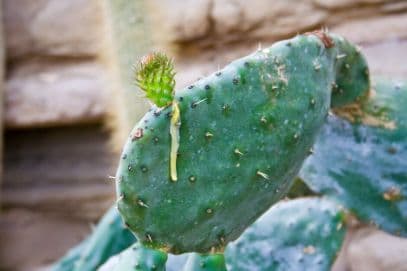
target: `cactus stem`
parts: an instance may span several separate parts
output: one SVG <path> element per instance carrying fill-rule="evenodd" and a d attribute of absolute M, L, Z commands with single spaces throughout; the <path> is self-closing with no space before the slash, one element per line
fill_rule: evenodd
<path fill-rule="evenodd" d="M 256 174 L 257 175 L 267 180 L 271 179 L 270 178 L 269 175 L 263 172 L 259 171 L 257 171 Z"/>
<path fill-rule="evenodd" d="M 171 180 L 173 181 L 177 181 L 177 171 L 176 164 L 177 156 L 179 145 L 179 129 L 181 124 L 180 119 L 180 112 L 178 104 L 175 100 L 173 103 L 172 112 L 172 114 L 170 126 L 171 144 L 170 159 L 170 170 Z"/>

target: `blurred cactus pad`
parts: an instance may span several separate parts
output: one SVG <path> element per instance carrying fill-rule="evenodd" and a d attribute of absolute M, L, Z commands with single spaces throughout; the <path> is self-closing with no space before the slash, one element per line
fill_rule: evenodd
<path fill-rule="evenodd" d="M 315 153 L 306 160 L 300 175 L 303 179 L 315 192 L 324 194 L 347 208 L 361 220 L 393 234 L 407 236 L 407 80 L 389 80 L 377 79 L 368 95 L 358 103 L 336 110 L 335 115 L 329 117 L 314 147 Z"/>
<path fill-rule="evenodd" d="M 163 69 L 147 81 L 139 80 L 139 85 L 144 85 L 148 97 L 166 95 L 163 103 L 156 103 L 134 128 L 125 144 L 116 176 L 117 186 L 117 206 L 126 224 L 136 235 L 139 241 L 146 247 L 176 254 L 187 252 L 211 253 L 222 252 L 227 244 L 240 236 L 242 232 L 272 205 L 285 195 L 298 172 L 327 116 L 330 107 L 338 107 L 353 103 L 367 95 L 370 85 L 366 61 L 357 48 L 341 37 L 323 32 L 313 32 L 280 42 L 235 61 L 211 75 L 175 92 L 173 100 L 167 103 L 167 96 L 172 92 L 165 87 L 173 83 L 166 76 L 172 73 L 171 69 Z M 154 63 L 154 58 L 144 63 Z"/>

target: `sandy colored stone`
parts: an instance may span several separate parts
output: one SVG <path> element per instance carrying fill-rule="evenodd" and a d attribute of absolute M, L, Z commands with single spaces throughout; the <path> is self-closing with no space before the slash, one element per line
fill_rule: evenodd
<path fill-rule="evenodd" d="M 225 0 L 223 1 L 214 1 L 212 10 L 211 15 L 214 21 L 215 26 L 215 31 L 220 35 L 229 33 L 233 31 L 237 31 L 243 27 L 243 25 L 241 25 L 242 21 L 243 12 L 242 8 L 238 2 L 233 0 Z"/>
<path fill-rule="evenodd" d="M 55 216 L 47 215 L 22 209 L 14 209 L 12 210 L 2 211 L 0 218 L 0 238 L 1 242 L 0 251 L 0 270 L 11 271 L 28 270 L 32 271 L 37 266 L 49 264 L 56 258 L 64 254 L 66 249 L 76 244 L 86 236 L 91 230 L 89 222 L 64 217 L 63 213 L 59 216 Z"/>
<path fill-rule="evenodd" d="M 168 39 L 171 41 L 187 41 L 204 37 L 209 30 L 210 22 L 208 19 L 209 13 L 212 6 L 212 0 L 187 0 L 183 1 L 175 0 L 153 0 L 154 4 L 151 6 L 155 7 L 162 17 L 160 20 L 161 25 L 157 26 L 157 29 L 161 29 L 163 35 L 169 35 Z"/>
<path fill-rule="evenodd" d="M 105 102 L 106 84 L 104 70 L 99 64 L 89 61 L 46 61 L 39 60 L 35 61 L 30 61 L 20 65 L 11 71 L 5 86 L 5 126 L 10 127 L 21 128 L 67 124 L 100 120 L 103 116 L 105 111 Z"/>
<path fill-rule="evenodd" d="M 313 0 L 314 3 L 322 7 L 330 9 L 336 9 L 341 8 L 352 7 L 365 4 L 376 4 L 390 2 L 396 2 L 393 0 L 386 0 L 336 0 Z"/>
<path fill-rule="evenodd" d="M 353 233 L 352 240 L 347 248 L 347 261 L 351 271 L 405 271 L 407 267 L 407 239 L 394 236 L 384 232 L 371 228 L 363 228 Z"/>
<path fill-rule="evenodd" d="M 353 42 L 358 43 L 373 43 L 388 40 L 394 40 L 407 38 L 407 13 L 398 14 L 383 16 L 376 16 L 376 17 L 346 21 L 330 29 L 331 31 L 342 35 Z"/>
<path fill-rule="evenodd" d="M 390 78 L 400 79 L 407 78 L 407 40 L 390 40 L 382 42 L 371 44 L 362 45 L 361 49 L 364 55 L 366 56 L 371 73 L 373 77 L 384 76 Z"/>
<path fill-rule="evenodd" d="M 195 40 L 208 39 L 208 42 L 216 43 L 220 41 L 256 39 L 261 38 L 274 38 L 304 30 L 317 25 L 323 21 L 327 14 L 327 12 L 314 6 L 310 0 L 299 1 L 289 0 L 277 0 L 273 1 L 263 0 L 254 0 L 250 1 L 240 0 L 214 1 L 213 0 L 185 1 L 165 0 L 161 8 L 166 10 L 168 14 L 163 20 L 163 25 L 170 25 L 171 36 L 171 40 L 175 42 L 183 42 Z"/>
<path fill-rule="evenodd" d="M 101 41 L 104 34 L 103 25 L 103 14 L 101 4 L 102 1 L 94 0 L 71 0 L 67 1 L 53 0 L 3 0 L 5 32 L 7 37 L 7 49 L 8 57 L 12 59 L 33 55 L 90 56 L 97 54 L 101 47 Z"/>
<path fill-rule="evenodd" d="M 6 131 L 5 138 L 6 146 L 4 156 L 5 171 L 3 177 L 3 208 L 24 208 L 55 215 L 63 212 L 65 217 L 78 218 L 85 220 L 93 220 L 99 217 L 103 212 L 114 201 L 114 182 L 108 177 L 115 174 L 117 158 L 109 149 L 109 132 L 101 125 L 84 125 L 77 127 L 66 127 L 44 128 L 33 130 L 18 130 Z"/>
<path fill-rule="evenodd" d="M 325 10 L 315 7 L 311 1 L 306 0 L 302 1 L 286 0 L 278 0 L 274 1 L 260 0 L 247 1 L 241 0 L 235 0 L 239 2 L 243 10 L 243 25 L 246 26 L 242 29 L 249 28 L 250 32 L 245 36 L 254 39 L 277 39 L 302 32 L 311 28 L 319 26 L 324 20 L 328 14 Z"/>
<path fill-rule="evenodd" d="M 114 187 L 102 183 L 98 185 L 55 186 L 20 189 L 3 189 L 3 206 L 6 208 L 23 208 L 36 211 L 45 214 L 59 215 L 63 214 L 66 218 L 88 220 L 94 220 L 101 216 L 106 209 L 111 205 L 114 200 Z"/>

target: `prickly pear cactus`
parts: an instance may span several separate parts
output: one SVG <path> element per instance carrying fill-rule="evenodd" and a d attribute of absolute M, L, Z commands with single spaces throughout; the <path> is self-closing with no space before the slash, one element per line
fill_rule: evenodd
<path fill-rule="evenodd" d="M 93 271 L 107 260 L 111 256 L 116 254 L 135 242 L 136 242 L 136 239 L 132 233 L 124 227 L 124 226 L 116 208 L 112 207 L 103 217 L 91 235 L 76 247 L 70 250 L 67 255 L 54 265 L 52 269 L 54 271 Z"/>
<path fill-rule="evenodd" d="M 194 253 L 189 256 L 189 257 L 183 269 L 183 271 L 226 271 L 225 259 L 223 253 L 221 254 L 200 254 Z"/>
<path fill-rule="evenodd" d="M 232 271 L 236 270 L 265 271 L 310 270 L 317 271 L 330 270 L 333 263 L 342 245 L 345 234 L 344 220 L 345 215 L 335 203 L 323 198 L 304 198 L 288 201 L 282 201 L 274 206 L 243 233 L 239 239 L 229 244 L 225 252 L 228 270 Z"/>
<path fill-rule="evenodd" d="M 337 116 L 329 117 L 314 147 L 314 154 L 307 159 L 300 174 L 304 181 L 315 191 L 334 199 L 354 213 L 362 221 L 376 225 L 382 229 L 391 233 L 407 236 L 407 112 L 407 81 L 393 81 L 378 80 L 368 96 L 360 102 L 336 111 Z"/>
<path fill-rule="evenodd" d="M 344 105 L 362 97 L 369 88 L 368 70 L 364 59 L 356 48 L 341 37 L 320 32 L 299 36 L 276 44 L 233 62 L 221 70 L 177 92 L 172 102 L 164 108 L 153 107 L 134 128 L 124 148 L 116 177 L 117 183 L 117 205 L 128 227 L 133 231 L 144 246 L 176 254 L 187 252 L 213 253 L 222 251 L 227 243 L 237 238 L 255 220 L 286 193 L 309 151 L 331 105 Z M 331 101 L 331 90 L 335 93 Z"/>

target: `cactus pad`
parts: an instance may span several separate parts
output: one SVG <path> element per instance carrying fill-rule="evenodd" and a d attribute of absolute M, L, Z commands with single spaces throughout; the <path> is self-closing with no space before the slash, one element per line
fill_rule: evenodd
<path fill-rule="evenodd" d="M 329 196 L 348 208 L 362 221 L 376 225 L 380 228 L 391 233 L 407 236 L 407 81 L 389 81 L 379 80 L 368 97 L 360 102 L 337 112 L 342 118 L 331 116 L 319 136 L 314 148 L 315 153 L 306 160 L 300 175 L 303 179 L 314 191 Z"/>
<path fill-rule="evenodd" d="M 274 203 L 284 196 L 308 154 L 316 136 L 324 122 L 330 105 L 341 105 L 363 96 L 369 85 L 366 63 L 356 48 L 340 37 L 323 33 L 325 39 L 329 39 L 335 46 L 328 46 L 317 35 L 303 35 L 281 42 L 233 62 L 221 70 L 177 92 L 171 105 L 163 108 L 153 107 L 134 128 L 124 148 L 117 173 L 117 205 L 128 227 L 133 231 L 144 246 L 176 254 L 187 252 L 222 252 L 227 243 L 239 237 L 241 233 Z M 173 138 L 178 138 L 176 148 L 171 148 Z M 331 90 L 338 92 L 331 101 Z M 172 118 L 179 108 L 179 119 Z M 172 168 L 176 167 L 176 176 L 170 169 L 170 163 Z M 180 130 L 173 133 L 176 124 Z"/>
<path fill-rule="evenodd" d="M 239 239 L 229 244 L 225 252 L 228 270 L 273 271 L 302 270 L 329 271 L 341 247 L 345 235 L 344 214 L 334 202 L 321 198 L 305 198 L 289 201 L 282 201 L 274 206 L 243 233 Z"/>

